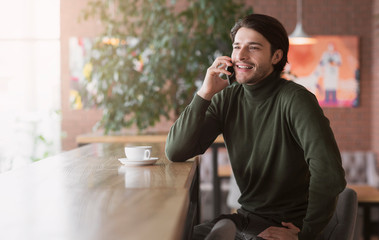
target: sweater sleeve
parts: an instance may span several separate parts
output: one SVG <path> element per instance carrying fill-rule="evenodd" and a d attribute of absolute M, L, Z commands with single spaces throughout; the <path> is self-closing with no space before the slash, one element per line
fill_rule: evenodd
<path fill-rule="evenodd" d="M 191 102 L 180 115 L 171 128 L 167 137 L 165 149 L 167 158 L 172 161 L 178 162 L 179 161 L 184 161 L 199 154 L 204 153 L 220 133 L 221 132 L 216 120 L 207 110 L 211 103 L 211 102 L 204 99 L 196 94 Z"/>
<path fill-rule="evenodd" d="M 293 135 L 303 149 L 305 159 L 309 167 L 310 177 L 308 204 L 307 212 L 303 222 L 303 226 L 298 239 L 315 239 L 328 223 L 334 213 L 339 193 L 346 187 L 345 174 L 342 166 L 340 153 L 328 120 L 325 116 L 315 96 L 311 93 L 304 89 L 297 92 L 294 96 L 289 112 Z"/>
<path fill-rule="evenodd" d="M 340 153 L 328 120 L 324 115 L 322 110 L 313 94 L 304 89 L 297 92 L 294 96 L 289 109 L 290 121 L 292 128 L 291 130 L 295 138 L 304 151 L 304 157 L 309 167 L 310 177 L 308 204 L 306 215 L 303 221 L 303 226 L 299 236 L 300 240 L 306 239 L 308 240 L 316 238 L 328 223 L 334 213 L 339 192 L 342 192 L 346 185 L 344 173 L 342 166 Z"/>

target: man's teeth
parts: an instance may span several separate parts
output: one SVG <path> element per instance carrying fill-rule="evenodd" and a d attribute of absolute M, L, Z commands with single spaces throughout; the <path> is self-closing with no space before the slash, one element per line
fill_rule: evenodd
<path fill-rule="evenodd" d="M 238 65 L 238 68 L 247 69 L 252 69 L 252 67 L 246 66 L 244 66 Z"/>

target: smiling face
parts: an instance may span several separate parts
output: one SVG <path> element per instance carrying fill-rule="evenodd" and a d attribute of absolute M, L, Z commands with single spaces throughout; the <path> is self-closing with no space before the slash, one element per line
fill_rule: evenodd
<path fill-rule="evenodd" d="M 274 69 L 273 65 L 279 62 L 282 57 L 282 50 L 276 50 L 273 55 L 271 52 L 271 45 L 265 37 L 253 29 L 243 27 L 238 30 L 235 36 L 233 45 L 232 60 L 234 67 L 237 82 L 248 84 L 256 84 L 272 73 Z"/>

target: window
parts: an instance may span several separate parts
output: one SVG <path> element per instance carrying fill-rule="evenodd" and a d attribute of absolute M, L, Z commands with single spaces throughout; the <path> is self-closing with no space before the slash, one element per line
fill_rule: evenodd
<path fill-rule="evenodd" d="M 60 151 L 60 27 L 60 0 L 0 0 L 0 133 L 0 172 L 29 163 Z"/>

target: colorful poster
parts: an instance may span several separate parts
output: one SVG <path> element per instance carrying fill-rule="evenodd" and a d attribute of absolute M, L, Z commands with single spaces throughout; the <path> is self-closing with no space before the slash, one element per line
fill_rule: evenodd
<path fill-rule="evenodd" d="M 81 38 L 71 37 L 69 40 L 69 55 L 70 77 L 70 94 L 69 98 L 71 109 L 77 110 L 91 107 L 91 104 L 87 103 L 81 93 L 82 93 L 85 84 L 87 72 L 89 67 L 88 63 L 90 58 L 90 53 L 93 43 L 90 38 Z"/>
<path fill-rule="evenodd" d="M 116 56 L 120 59 L 124 59 L 129 62 L 132 58 L 133 69 L 138 72 L 143 72 L 144 64 L 148 62 L 148 58 L 154 52 L 148 48 L 141 53 L 133 50 L 129 58 L 126 60 L 126 55 L 125 46 L 132 48 L 140 41 L 137 38 L 129 37 L 125 40 L 121 40 L 116 38 L 103 38 L 99 39 L 91 38 L 83 38 L 71 37 L 69 40 L 69 55 L 70 77 L 70 94 L 69 99 L 71 109 L 77 110 L 82 109 L 88 109 L 96 107 L 96 104 L 103 99 L 103 93 L 98 89 L 104 87 L 103 79 L 98 76 L 104 74 L 96 71 L 96 65 L 94 66 L 92 61 L 103 56 L 101 51 L 107 51 L 107 47 L 102 48 L 98 46 L 95 48 L 96 41 L 101 40 L 101 46 L 106 46 L 111 45 L 114 47 Z M 113 65 L 110 69 L 116 68 Z M 113 64 L 117 64 L 113 60 Z"/>
<path fill-rule="evenodd" d="M 315 44 L 301 45 L 290 45 L 288 57 L 288 63 L 285 69 L 285 77 L 304 86 L 310 91 L 315 94 L 319 102 L 322 107 L 354 107 L 358 106 L 359 100 L 359 64 L 358 41 L 358 37 L 354 36 L 315 36 L 317 41 Z"/>

